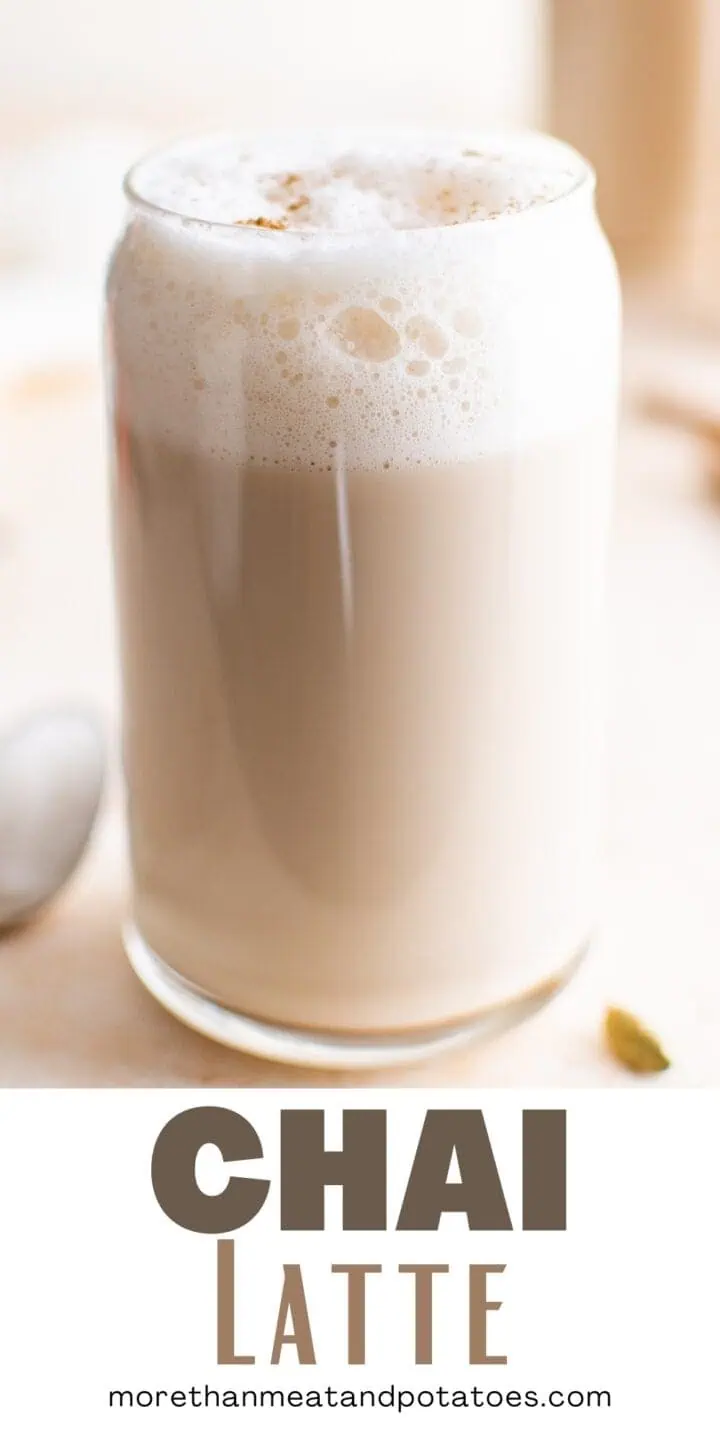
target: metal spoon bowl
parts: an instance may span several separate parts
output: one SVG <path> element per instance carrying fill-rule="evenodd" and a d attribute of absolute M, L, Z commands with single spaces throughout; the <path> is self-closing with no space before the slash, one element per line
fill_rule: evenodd
<path fill-rule="evenodd" d="M 45 710 L 26 718 L 0 737 L 0 931 L 23 924 L 52 901 L 74 873 L 86 849 L 96 820 L 102 795 L 106 760 L 102 728 L 97 718 L 85 710 L 71 708 Z"/>

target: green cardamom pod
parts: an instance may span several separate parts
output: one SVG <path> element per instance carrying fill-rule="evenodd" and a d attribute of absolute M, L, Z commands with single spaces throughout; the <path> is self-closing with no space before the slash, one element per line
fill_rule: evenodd
<path fill-rule="evenodd" d="M 604 1036 L 607 1047 L 614 1059 L 626 1068 L 636 1074 L 650 1074 L 662 1072 L 670 1067 L 670 1062 L 656 1036 L 647 1030 L 631 1013 L 617 1007 L 608 1007 L 604 1021 Z"/>

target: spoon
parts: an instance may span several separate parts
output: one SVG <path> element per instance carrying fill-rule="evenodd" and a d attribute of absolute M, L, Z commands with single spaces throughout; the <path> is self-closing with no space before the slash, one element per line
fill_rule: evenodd
<path fill-rule="evenodd" d="M 105 765 L 104 743 L 100 723 L 89 713 L 79 709 L 47 709 L 25 719 L 0 738 L 0 931 L 26 922 L 52 900 L 73 874 L 89 842 L 101 800 Z"/>

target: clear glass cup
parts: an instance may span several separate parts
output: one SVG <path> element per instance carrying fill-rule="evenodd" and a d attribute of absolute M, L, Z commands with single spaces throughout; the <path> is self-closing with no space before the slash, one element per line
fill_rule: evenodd
<path fill-rule="evenodd" d="M 529 1015 L 567 980 L 586 948 L 598 915 L 603 853 L 606 547 L 611 506 L 618 380 L 619 296 L 614 262 L 595 215 L 593 172 L 573 150 L 544 136 L 327 140 L 325 168 L 342 189 L 362 150 L 364 183 L 414 194 L 434 221 L 420 226 L 293 229 L 314 182 L 300 138 L 287 142 L 272 213 L 234 224 L 221 205 L 242 144 L 229 136 L 194 141 L 139 163 L 125 182 L 130 212 L 108 276 L 107 349 L 113 444 L 113 499 L 133 900 L 124 940 L 131 964 L 151 992 L 186 1023 L 230 1045 L 289 1062 L 354 1067 L 414 1060 Z"/>

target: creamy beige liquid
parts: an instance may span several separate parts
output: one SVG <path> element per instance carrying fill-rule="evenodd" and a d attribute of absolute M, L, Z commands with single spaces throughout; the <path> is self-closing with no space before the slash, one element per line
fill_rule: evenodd
<path fill-rule="evenodd" d="M 471 1014 L 541 981 L 570 960 L 587 939 L 595 915 L 602 769 L 604 568 L 611 428 L 604 420 L 525 449 L 455 465 L 347 473 L 338 465 L 304 471 L 242 467 L 134 434 L 124 443 L 117 489 L 118 568 L 126 702 L 125 760 L 130 793 L 136 924 L 148 945 L 200 988 L 245 1013 L 287 1024 L 345 1030 L 403 1029 Z"/>

